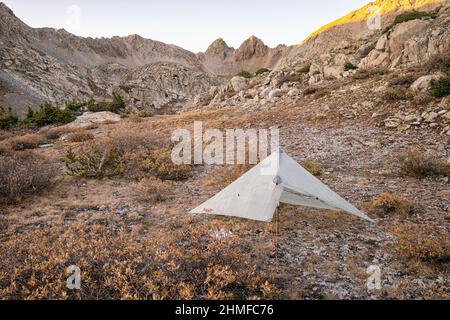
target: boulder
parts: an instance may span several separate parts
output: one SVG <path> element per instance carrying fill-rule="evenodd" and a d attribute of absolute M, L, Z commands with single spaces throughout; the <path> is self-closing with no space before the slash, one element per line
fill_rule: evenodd
<path fill-rule="evenodd" d="M 212 98 L 213 97 L 208 94 L 201 94 L 194 97 L 193 106 L 198 108 L 201 107 L 208 105 L 211 102 Z"/>
<path fill-rule="evenodd" d="M 248 86 L 249 81 L 247 79 L 240 76 L 235 76 L 230 80 L 232 87 L 235 92 L 240 92 L 238 91 L 246 90 Z"/>
<path fill-rule="evenodd" d="M 325 66 L 324 69 L 324 75 L 325 79 L 339 79 L 343 77 L 344 69 L 344 67 L 343 66 L 339 66 L 333 65 L 335 66 Z"/>
<path fill-rule="evenodd" d="M 424 92 L 429 90 L 433 82 L 434 81 L 438 80 L 443 74 L 439 73 L 431 75 L 423 76 L 417 79 L 409 88 L 415 92 Z"/>
<path fill-rule="evenodd" d="M 271 99 L 271 100 L 275 98 L 283 96 L 285 93 L 286 92 L 280 89 L 276 89 L 272 90 L 269 94 L 269 99 Z"/>
<path fill-rule="evenodd" d="M 300 90 L 296 88 L 292 88 L 290 91 L 289 89 L 288 96 L 293 97 L 300 95 Z"/>
<path fill-rule="evenodd" d="M 120 122 L 122 118 L 118 114 L 110 112 L 97 112 L 95 113 L 91 112 L 87 112 L 82 115 L 78 117 L 75 121 L 67 125 L 67 126 L 72 127 L 81 127 L 79 128 L 87 127 L 93 124 L 112 123 Z"/>
<path fill-rule="evenodd" d="M 322 74 L 315 74 L 311 76 L 308 83 L 311 85 L 315 84 L 323 80 L 324 79 Z"/>

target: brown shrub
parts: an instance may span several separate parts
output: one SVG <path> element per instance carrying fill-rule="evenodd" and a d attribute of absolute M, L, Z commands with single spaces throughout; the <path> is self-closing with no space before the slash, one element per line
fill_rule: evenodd
<path fill-rule="evenodd" d="M 149 178 L 144 178 L 136 185 L 135 190 L 134 198 L 138 201 L 153 204 L 151 203 L 163 202 L 173 197 L 173 190 L 174 186 L 168 182 L 151 177 Z"/>
<path fill-rule="evenodd" d="M 410 259 L 415 259 L 427 262 L 442 262 L 446 263 L 450 262 L 450 239 L 448 236 L 448 231 L 441 227 L 435 225 L 426 224 L 422 225 L 399 225 L 394 228 L 393 231 L 397 238 L 398 244 L 397 250 L 399 255 L 403 258 Z"/>
<path fill-rule="evenodd" d="M 398 156 L 399 168 L 399 173 L 402 175 L 420 177 L 446 175 L 450 175 L 450 163 L 443 160 L 437 159 L 437 157 L 425 154 L 423 152 L 416 150 L 403 153 Z"/>
<path fill-rule="evenodd" d="M 76 177 L 80 177 L 102 179 L 105 177 L 110 177 L 119 175 L 123 172 L 121 166 L 121 156 L 116 149 L 111 149 L 97 150 L 89 147 L 87 148 L 83 148 L 77 151 L 70 149 L 67 151 L 63 161 L 66 167 L 68 175 Z"/>
<path fill-rule="evenodd" d="M 428 62 L 424 64 L 423 68 L 427 69 L 429 74 L 430 73 L 434 71 L 440 71 L 446 73 L 450 73 L 450 55 L 449 51 L 444 53 L 438 54 L 433 56 Z"/>
<path fill-rule="evenodd" d="M 409 74 L 398 76 L 395 74 L 393 74 L 393 79 L 389 81 L 389 85 L 392 86 L 405 86 L 409 87 L 417 78 L 416 75 L 412 74 Z"/>
<path fill-rule="evenodd" d="M 8 153 L 8 148 L 6 146 L 2 145 L 0 145 L 0 156 L 5 155 Z"/>
<path fill-rule="evenodd" d="M 227 165 L 218 168 L 206 176 L 202 181 L 203 187 L 208 188 L 221 189 L 227 186 L 236 180 L 240 177 L 247 172 L 252 169 L 252 165 L 247 164 L 245 165 Z"/>
<path fill-rule="evenodd" d="M 353 74 L 354 79 L 360 80 L 364 80 L 375 76 L 378 76 L 386 74 L 388 72 L 386 69 L 382 68 L 372 68 L 370 69 L 358 69 L 354 75 Z"/>
<path fill-rule="evenodd" d="M 413 96 L 407 89 L 399 87 L 395 88 L 389 88 L 384 91 L 382 95 L 382 99 L 389 101 L 406 100 L 410 100 L 414 97 Z"/>
<path fill-rule="evenodd" d="M 0 232 L 5 232 L 3 231 L 7 230 L 8 226 L 8 223 L 6 219 L 0 216 Z"/>
<path fill-rule="evenodd" d="M 58 171 L 56 165 L 52 163 L 47 159 L 36 154 L 27 152 L 25 153 L 20 153 L 9 156 L 4 156 L 0 157 L 0 203 L 14 203 L 22 200 L 25 196 L 36 193 L 42 190 L 47 189 L 53 185 L 53 180 Z"/>
<path fill-rule="evenodd" d="M 43 136 L 38 134 L 30 134 L 22 136 L 21 136 L 14 138 L 12 138 L 9 142 L 10 145 L 13 150 L 18 151 L 32 149 L 38 148 L 39 146 L 44 144 L 47 143 L 47 139 Z"/>
<path fill-rule="evenodd" d="M 323 170 L 323 168 L 321 164 L 314 160 L 307 159 L 307 160 L 302 161 L 301 164 L 307 171 L 316 176 L 320 176 L 322 174 Z"/>
<path fill-rule="evenodd" d="M 127 233 L 123 228 L 114 228 L 110 226 L 74 224 L 59 228 L 31 230 L 0 244 L 0 299 L 99 299 L 103 300 L 118 299 L 156 299 L 273 299 L 278 292 L 271 284 L 263 267 L 251 262 L 253 246 L 239 236 L 220 238 L 215 237 L 209 226 L 190 226 L 169 232 L 162 236 L 152 236 L 144 237 Z M 69 290 L 66 286 L 66 280 L 69 275 L 65 270 L 73 264 L 81 269 L 81 290 Z"/>
<path fill-rule="evenodd" d="M 56 140 L 62 137 L 63 135 L 68 134 L 76 130 L 75 128 L 65 127 L 57 127 L 53 128 L 50 128 L 42 130 L 38 133 L 45 135 L 45 137 L 49 140 Z"/>
<path fill-rule="evenodd" d="M 184 164 L 178 165 L 173 162 L 171 156 L 171 151 L 168 149 L 158 149 L 160 150 L 150 151 L 145 153 L 141 161 L 141 167 L 144 172 L 150 173 L 155 176 L 163 180 L 170 180 L 179 181 L 188 179 L 192 177 L 193 171 L 193 165 Z"/>
<path fill-rule="evenodd" d="M 70 133 L 67 138 L 69 142 L 76 143 L 84 142 L 95 139 L 94 138 L 94 135 L 91 133 L 85 130 L 77 130 L 77 131 Z"/>
<path fill-rule="evenodd" d="M 315 93 L 319 90 L 318 89 L 317 87 L 308 87 L 304 89 L 303 94 L 306 95 L 310 95 Z"/>
<path fill-rule="evenodd" d="M 386 192 L 381 194 L 374 198 L 371 202 L 366 205 L 367 210 L 369 214 L 379 216 L 381 217 L 396 216 L 396 215 L 404 217 L 409 215 L 414 212 L 415 206 L 411 201 L 405 198 Z"/>

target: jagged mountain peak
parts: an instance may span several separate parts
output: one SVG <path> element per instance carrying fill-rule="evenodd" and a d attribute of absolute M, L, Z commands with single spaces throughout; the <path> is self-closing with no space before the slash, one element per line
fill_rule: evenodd
<path fill-rule="evenodd" d="M 222 38 L 218 38 L 209 46 L 206 52 L 206 54 L 214 56 L 219 56 L 224 59 L 225 59 L 229 56 L 234 52 L 234 49 L 228 46 L 228 45 Z"/>
<path fill-rule="evenodd" d="M 250 59 L 254 57 L 261 57 L 265 55 L 266 55 L 269 50 L 269 47 L 265 45 L 263 41 L 255 36 L 251 36 L 240 46 L 236 53 L 236 61 L 240 61 Z"/>
<path fill-rule="evenodd" d="M 0 14 L 2 14 L 6 13 L 10 15 L 15 16 L 14 13 L 5 3 L 1 2 L 0 3 Z"/>

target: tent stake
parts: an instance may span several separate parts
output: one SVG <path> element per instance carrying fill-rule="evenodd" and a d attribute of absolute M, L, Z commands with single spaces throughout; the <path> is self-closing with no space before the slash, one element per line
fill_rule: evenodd
<path fill-rule="evenodd" d="M 279 273 L 279 267 L 278 250 L 278 244 L 279 226 L 279 208 L 278 206 L 276 210 L 276 214 L 275 239 L 275 246 L 276 264 L 276 270 L 277 276 Z"/>

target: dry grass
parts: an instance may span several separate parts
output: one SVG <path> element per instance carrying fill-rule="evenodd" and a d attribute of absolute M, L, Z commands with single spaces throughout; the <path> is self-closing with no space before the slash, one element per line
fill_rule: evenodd
<path fill-rule="evenodd" d="M 47 143 L 47 139 L 43 136 L 39 134 L 27 134 L 27 135 L 16 137 L 9 140 L 9 144 L 11 148 L 12 149 L 16 151 L 26 150 L 38 148 L 39 146 Z"/>
<path fill-rule="evenodd" d="M 106 225 L 87 226 L 83 224 L 76 224 L 57 228 L 28 231 L 21 235 L 0 244 L 0 299 L 163 299 L 264 299 L 273 298 L 277 291 L 260 267 L 251 262 L 252 245 L 237 236 L 217 239 L 209 226 L 188 227 L 168 233 L 163 237 L 150 237 L 143 238 L 129 233 L 123 228 L 112 228 L 107 221 Z M 70 290 L 66 288 L 67 268 L 72 265 L 77 265 L 81 270 L 81 290 Z"/>
<path fill-rule="evenodd" d="M 401 87 L 397 87 L 395 88 L 387 88 L 383 93 L 381 96 L 384 100 L 389 101 L 407 100 L 411 100 L 414 96 L 406 89 Z"/>
<path fill-rule="evenodd" d="M 318 88 L 316 87 L 308 87 L 304 89 L 303 92 L 304 95 L 311 95 L 317 92 L 318 90 Z"/>
<path fill-rule="evenodd" d="M 84 130 L 79 130 L 69 134 L 67 138 L 68 141 L 74 143 L 79 143 L 88 141 L 94 139 L 94 135 L 88 131 Z"/>
<path fill-rule="evenodd" d="M 394 194 L 389 193 L 385 192 L 386 193 L 382 193 L 373 199 L 370 203 L 366 204 L 367 211 L 369 215 L 373 215 L 381 217 L 388 217 L 397 216 L 406 217 L 414 213 L 415 205 L 411 201 L 407 199 Z"/>
<path fill-rule="evenodd" d="M 0 145 L 0 156 L 5 155 L 8 153 L 8 148 L 6 146 L 2 145 Z"/>
<path fill-rule="evenodd" d="M 411 73 L 403 75 L 397 76 L 394 72 L 391 76 L 392 79 L 389 81 L 389 85 L 392 86 L 400 86 L 409 87 L 417 78 L 417 76 L 416 75 Z"/>
<path fill-rule="evenodd" d="M 63 160 L 69 175 L 76 177 L 80 177 L 102 179 L 105 177 L 111 177 L 119 175 L 122 173 L 121 164 L 121 157 L 116 149 L 106 149 L 103 151 L 96 150 L 92 148 L 83 148 L 75 152 L 71 149 L 68 150 Z"/>
<path fill-rule="evenodd" d="M 398 156 L 399 168 L 399 174 L 407 176 L 424 177 L 429 176 L 450 175 L 450 165 L 447 161 L 441 160 L 434 156 L 425 154 L 417 150 L 407 152 L 403 153 Z"/>
<path fill-rule="evenodd" d="M 171 156 L 171 151 L 168 149 L 161 149 L 152 151 L 145 154 L 141 161 L 141 167 L 143 171 L 151 174 L 163 180 L 170 180 L 179 181 L 188 179 L 192 177 L 193 171 L 193 166 L 186 164 L 177 165 L 173 163 Z"/>
<path fill-rule="evenodd" d="M 251 170 L 252 166 L 247 164 L 248 165 L 230 165 L 222 166 L 217 168 L 212 172 L 207 175 L 202 181 L 202 188 L 211 188 L 215 190 L 222 189 L 230 184 L 236 180 L 244 174 L 250 170 Z"/>
<path fill-rule="evenodd" d="M 174 185 L 168 181 L 164 181 L 157 179 L 153 177 L 144 178 L 138 183 L 134 189 L 134 197 L 137 201 L 152 204 L 154 203 L 163 202 L 172 198 L 174 194 Z"/>
<path fill-rule="evenodd" d="M 66 126 L 62 126 L 64 127 L 45 128 L 40 130 L 39 133 L 43 135 L 49 140 L 56 140 L 60 138 L 64 135 L 68 134 L 76 130 L 75 128 L 68 127 Z"/>
<path fill-rule="evenodd" d="M 365 80 L 371 78 L 378 77 L 387 73 L 389 72 L 384 68 L 372 68 L 370 69 L 358 69 L 354 75 L 353 76 L 354 79 L 359 80 Z"/>
<path fill-rule="evenodd" d="M 305 159 L 307 160 L 301 161 L 301 164 L 307 171 L 316 176 L 320 176 L 323 172 L 323 168 L 321 164 L 314 160 L 309 159 Z"/>
<path fill-rule="evenodd" d="M 58 174 L 57 166 L 49 160 L 36 154 L 28 152 L 14 154 L 10 156 L 4 156 L 0 157 L 0 203 L 16 203 L 21 201 L 25 196 L 37 193 L 42 190 L 52 187 L 54 177 Z"/>
<path fill-rule="evenodd" d="M 428 223 L 429 224 L 417 225 L 399 225 L 394 228 L 394 233 L 397 237 L 398 245 L 397 249 L 399 255 L 403 258 L 411 260 L 418 260 L 430 263 L 441 263 L 448 264 L 450 261 L 450 240 L 448 230 L 443 229 L 438 226 Z"/>

